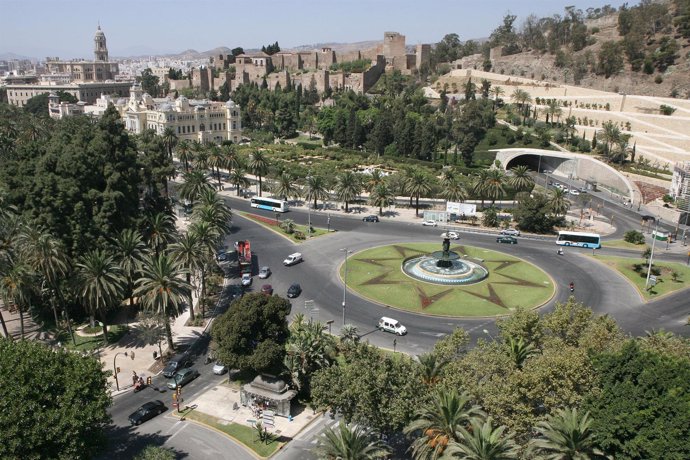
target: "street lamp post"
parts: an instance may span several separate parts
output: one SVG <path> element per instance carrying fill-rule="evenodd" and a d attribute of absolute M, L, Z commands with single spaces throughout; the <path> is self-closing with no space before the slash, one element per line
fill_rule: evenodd
<path fill-rule="evenodd" d="M 347 248 L 343 248 L 339 250 L 344 252 L 344 279 L 343 277 L 344 285 L 343 291 L 342 310 L 342 321 L 343 327 L 345 324 L 346 300 L 347 284 L 347 264 L 348 254 L 353 253 Z"/>
<path fill-rule="evenodd" d="M 645 290 L 649 289 L 648 288 L 651 272 L 651 268 L 653 263 L 653 259 L 656 239 L 656 235 L 658 230 L 659 219 L 657 215 L 655 230 L 652 234 L 653 242 L 650 255 L 646 280 L 645 285 Z"/>
<path fill-rule="evenodd" d="M 131 356 L 132 361 L 133 360 L 135 356 L 133 351 L 130 355 L 128 352 L 117 352 L 113 359 L 113 365 L 114 375 L 116 383 L 116 390 L 119 391 L 118 369 L 116 365 L 116 360 L 117 356 L 122 354 L 125 356 Z"/>
<path fill-rule="evenodd" d="M 495 340 L 492 335 L 491 335 L 487 329 L 483 329 L 483 331 L 482 332 L 490 337 L 493 342 Z"/>
<path fill-rule="evenodd" d="M 331 233 L 330 232 L 331 215 L 329 213 L 327 216 L 327 233 Z"/>

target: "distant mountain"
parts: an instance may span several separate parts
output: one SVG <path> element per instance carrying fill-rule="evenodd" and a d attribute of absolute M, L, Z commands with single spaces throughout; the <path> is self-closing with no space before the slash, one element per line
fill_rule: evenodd
<path fill-rule="evenodd" d="M 305 45 L 302 45 L 288 49 L 284 49 L 284 51 L 296 51 L 294 52 L 302 51 L 319 50 L 322 48 L 330 48 L 338 52 L 346 52 L 358 50 L 363 50 L 373 48 L 382 43 L 382 40 L 377 40 L 371 41 L 364 41 L 349 43 L 337 43 L 333 42 L 329 43 L 321 43 Z"/>

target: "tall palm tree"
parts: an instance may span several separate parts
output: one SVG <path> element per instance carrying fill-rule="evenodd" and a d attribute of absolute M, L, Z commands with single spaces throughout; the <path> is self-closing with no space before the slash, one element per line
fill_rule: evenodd
<path fill-rule="evenodd" d="M 193 141 L 192 146 L 192 164 L 194 169 L 202 171 L 206 171 L 208 167 L 208 157 L 209 153 L 208 149 L 208 145 L 197 141 Z"/>
<path fill-rule="evenodd" d="M 241 189 L 249 187 L 251 183 L 247 177 L 247 170 L 241 165 L 233 169 L 230 173 L 229 182 L 236 187 L 237 196 L 241 196 Z"/>
<path fill-rule="evenodd" d="M 300 193 L 300 187 L 296 184 L 294 176 L 288 172 L 283 171 L 278 177 L 274 184 L 272 189 L 272 193 L 276 196 L 281 198 L 284 200 L 288 200 L 294 197 L 298 197 Z"/>
<path fill-rule="evenodd" d="M 136 281 L 135 295 L 140 298 L 143 306 L 151 312 L 160 315 L 164 318 L 164 325 L 169 349 L 174 351 L 174 346 L 170 324 L 170 319 L 178 316 L 183 302 L 190 297 L 191 285 L 178 275 L 185 275 L 187 271 L 180 264 L 175 262 L 171 256 L 166 253 L 150 256 L 145 262 L 141 271 L 141 277 Z"/>
<path fill-rule="evenodd" d="M 187 173 L 183 174 L 183 184 L 180 185 L 179 190 L 179 195 L 181 199 L 189 201 L 193 203 L 197 201 L 202 192 L 205 190 L 213 189 L 206 174 L 201 169 L 195 169 Z"/>
<path fill-rule="evenodd" d="M 369 202 L 374 206 L 379 207 L 379 215 L 382 216 L 382 211 L 383 207 L 387 207 L 395 202 L 395 195 L 386 183 L 381 183 L 374 187 L 370 194 L 369 198 Z"/>
<path fill-rule="evenodd" d="M 171 127 L 166 127 L 162 134 L 163 143 L 167 153 L 172 162 L 173 156 L 173 151 L 177 145 L 178 139 L 174 129 Z"/>
<path fill-rule="evenodd" d="M 335 343 L 333 337 L 325 331 L 323 324 L 310 318 L 307 323 L 302 316 L 296 318 L 290 326 L 290 336 L 286 345 L 286 351 L 285 364 L 291 375 L 295 386 L 303 393 L 309 394 L 309 377 L 319 369 L 327 367 L 333 362 Z"/>
<path fill-rule="evenodd" d="M 258 177 L 259 183 L 259 197 L 263 196 L 262 195 L 262 177 L 268 173 L 269 167 L 269 162 L 267 157 L 262 150 L 255 150 L 250 154 L 248 163 L 247 164 L 250 173 Z"/>
<path fill-rule="evenodd" d="M 493 206 L 496 200 L 504 196 L 505 194 L 504 186 L 505 182 L 505 176 L 502 170 L 495 168 L 493 168 L 488 171 L 485 187 L 485 192 L 488 198 L 490 198 L 492 206 Z"/>
<path fill-rule="evenodd" d="M 121 302 L 125 294 L 126 286 L 126 279 L 114 256 L 102 250 L 92 250 L 79 258 L 76 264 L 76 293 L 82 300 L 86 309 L 89 313 L 91 326 L 93 327 L 95 316 L 100 313 L 103 328 L 104 342 L 108 344 L 106 317 L 107 311 Z"/>
<path fill-rule="evenodd" d="M 225 165 L 225 159 L 219 147 L 214 145 L 210 147 L 208 157 L 208 165 L 211 169 L 212 175 L 215 175 L 218 183 L 218 189 L 222 184 L 220 174 L 220 168 Z"/>
<path fill-rule="evenodd" d="M 448 362 L 440 358 L 434 353 L 432 352 L 416 356 L 418 359 L 421 366 L 423 383 L 430 386 L 436 384 L 440 380 L 442 371 Z"/>
<path fill-rule="evenodd" d="M 557 410 L 555 414 L 549 415 L 545 421 L 539 421 L 534 429 L 541 435 L 530 442 L 529 451 L 546 460 L 584 460 L 605 458 L 603 452 L 595 446 L 596 438 L 594 432 L 589 428 L 592 422 L 588 412 L 583 415 L 578 413 L 577 409 L 566 408 Z"/>
<path fill-rule="evenodd" d="M 598 139 L 599 141 L 603 141 L 605 145 L 605 152 L 606 156 L 611 155 L 611 150 L 613 145 L 617 143 L 621 135 L 621 132 L 619 128 L 615 123 L 611 121 L 607 121 L 602 124 L 602 130 L 597 131 Z"/>
<path fill-rule="evenodd" d="M 348 206 L 350 201 L 354 200 L 361 192 L 362 188 L 361 185 L 361 181 L 357 174 L 351 171 L 346 171 L 337 177 L 336 181 L 335 192 L 338 200 L 345 203 L 345 213 L 349 212 Z"/>
<path fill-rule="evenodd" d="M 534 185 L 534 180 L 530 174 L 529 168 L 524 165 L 520 165 L 510 169 L 511 175 L 508 180 L 508 185 L 512 188 L 518 193 L 531 190 Z"/>
<path fill-rule="evenodd" d="M 502 87 L 498 86 L 492 86 L 490 90 L 490 93 L 494 95 L 493 103 L 492 108 L 495 110 L 498 99 L 504 94 L 504 90 Z"/>
<path fill-rule="evenodd" d="M 491 416 L 484 421 L 477 419 L 471 420 L 471 430 L 467 430 L 463 427 L 459 428 L 462 435 L 461 441 L 452 445 L 448 450 L 449 456 L 455 457 L 468 460 L 510 460 L 518 458 L 519 448 L 513 440 L 513 435 L 505 435 L 506 426 L 501 426 L 495 429 L 493 426 Z"/>
<path fill-rule="evenodd" d="M 35 279 L 35 275 L 30 266 L 19 254 L 12 257 L 6 258 L 4 265 L 0 269 L 0 297 L 8 308 L 16 309 L 20 317 L 20 338 L 24 340 L 25 332 L 25 323 L 24 316 L 26 312 L 29 312 L 31 305 L 31 300 L 34 294 Z M 5 324 L 3 318 L 3 325 L 5 336 L 9 337 Z"/>
<path fill-rule="evenodd" d="M 197 238 L 200 249 L 200 255 L 203 259 L 203 263 L 200 266 L 200 294 L 198 302 L 201 307 L 202 318 L 205 313 L 206 291 L 206 281 L 207 275 L 213 262 L 213 254 L 222 237 L 222 235 L 217 227 L 205 221 L 195 221 L 189 226 L 189 231 Z"/>
<path fill-rule="evenodd" d="M 186 232 L 180 236 L 177 242 L 170 246 L 170 254 L 174 261 L 182 266 L 186 271 L 186 281 L 192 288 L 192 277 L 197 271 L 201 271 L 208 257 L 204 250 L 199 243 L 197 235 L 192 232 Z M 193 300 L 191 296 L 192 291 L 190 289 L 188 301 L 190 312 L 190 318 L 193 322 L 195 319 Z"/>
<path fill-rule="evenodd" d="M 228 170 L 228 173 L 241 165 L 241 161 L 238 153 L 234 145 L 226 145 L 221 146 L 220 152 L 222 157 L 222 167 Z"/>
<path fill-rule="evenodd" d="M 183 163 L 185 173 L 189 172 L 190 168 L 189 162 L 192 158 L 192 146 L 188 140 L 181 140 L 178 144 L 175 150 L 179 161 Z"/>
<path fill-rule="evenodd" d="M 549 206 L 552 213 L 557 216 L 565 215 L 570 207 L 570 203 L 567 199 L 567 196 L 563 189 L 556 189 L 551 192 L 549 202 Z"/>
<path fill-rule="evenodd" d="M 327 183 L 324 177 L 320 175 L 309 175 L 306 179 L 303 195 L 307 201 L 313 200 L 314 204 L 314 210 L 318 209 L 318 200 L 326 200 L 329 196 Z"/>
<path fill-rule="evenodd" d="M 220 197 L 216 191 L 211 189 L 203 192 L 199 198 L 199 200 L 195 205 L 192 212 L 192 221 L 202 221 L 210 223 L 217 231 L 221 235 L 229 234 L 232 226 L 231 222 L 232 214 L 230 209 Z"/>
<path fill-rule="evenodd" d="M 484 202 L 487 196 L 486 190 L 487 190 L 486 186 L 488 181 L 489 171 L 490 170 L 482 169 L 477 174 L 472 176 L 471 188 L 473 196 L 481 198 L 481 204 L 482 210 L 484 207 Z"/>
<path fill-rule="evenodd" d="M 415 413 L 414 420 L 404 428 L 404 434 L 417 436 L 411 446 L 415 460 L 434 460 L 443 455 L 449 445 L 462 439 L 461 430 L 463 426 L 468 424 L 476 417 L 483 417 L 484 413 L 478 405 L 472 405 L 470 396 L 466 393 L 458 394 L 454 389 L 450 390 L 439 388 L 432 395 L 432 399 Z"/>
<path fill-rule="evenodd" d="M 368 192 L 372 192 L 373 189 L 384 181 L 384 176 L 381 170 L 375 168 L 366 178 L 365 182 L 364 187 Z"/>
<path fill-rule="evenodd" d="M 464 202 L 467 198 L 467 192 L 462 182 L 456 177 L 454 177 L 445 183 L 440 193 L 440 196 L 448 201 L 457 202 Z"/>
<path fill-rule="evenodd" d="M 389 448 L 380 440 L 376 436 L 372 431 L 360 425 L 349 426 L 341 421 L 336 429 L 327 428 L 320 437 L 316 448 L 314 451 L 319 459 L 328 460 L 371 460 L 385 458 L 390 454 Z"/>
<path fill-rule="evenodd" d="M 114 242 L 114 249 L 115 257 L 121 268 L 127 283 L 127 290 L 130 296 L 130 307 L 134 307 L 134 299 L 133 295 L 134 279 L 144 260 L 148 252 L 148 248 L 146 245 L 140 232 L 132 229 L 124 229 L 117 237 Z"/>
<path fill-rule="evenodd" d="M 173 216 L 164 212 L 161 212 L 154 215 L 147 216 L 144 222 L 144 228 L 143 235 L 150 248 L 157 254 L 166 247 L 170 243 L 176 239 L 177 233 Z"/>
<path fill-rule="evenodd" d="M 514 90 L 511 96 L 513 102 L 518 104 L 521 112 L 523 116 L 523 124 L 525 123 L 526 115 L 529 111 L 529 106 L 532 102 L 532 98 L 530 94 L 523 90 L 518 88 Z"/>
<path fill-rule="evenodd" d="M 419 198 L 423 195 L 429 194 L 431 192 L 434 179 L 424 172 L 420 170 L 415 170 L 408 179 L 407 184 L 406 184 L 408 193 L 415 198 L 415 206 L 416 216 L 418 216 L 419 204 Z"/>

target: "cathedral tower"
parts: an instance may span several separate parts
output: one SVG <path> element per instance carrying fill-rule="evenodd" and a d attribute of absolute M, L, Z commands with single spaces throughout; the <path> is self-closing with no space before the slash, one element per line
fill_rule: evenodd
<path fill-rule="evenodd" d="M 108 52 L 106 44 L 106 38 L 104 34 L 99 25 L 96 33 L 94 39 L 95 46 L 94 49 L 95 61 L 108 62 Z"/>

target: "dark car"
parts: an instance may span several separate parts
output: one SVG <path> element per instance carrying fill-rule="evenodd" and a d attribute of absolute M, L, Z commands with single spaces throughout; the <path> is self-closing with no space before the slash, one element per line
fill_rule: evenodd
<path fill-rule="evenodd" d="M 300 284 L 296 283 L 293 283 L 288 289 L 287 294 L 288 298 L 295 298 L 299 296 L 302 291 Z"/>
<path fill-rule="evenodd" d="M 201 375 L 196 369 L 183 369 L 176 373 L 173 377 L 167 384 L 167 388 L 174 390 L 178 387 L 181 387 L 190 382 Z"/>
<path fill-rule="evenodd" d="M 172 378 L 174 374 L 191 364 L 191 360 L 186 356 L 178 356 L 171 359 L 163 370 L 164 377 L 168 378 Z"/>
<path fill-rule="evenodd" d="M 263 284 L 261 288 L 261 292 L 268 295 L 272 295 L 273 293 L 273 289 L 271 284 Z"/>
<path fill-rule="evenodd" d="M 510 236 L 500 236 L 496 238 L 497 243 L 517 244 L 518 241 L 516 237 Z"/>
<path fill-rule="evenodd" d="M 371 215 L 364 217 L 362 220 L 365 222 L 379 222 L 379 217 L 375 215 Z"/>
<path fill-rule="evenodd" d="M 140 407 L 133 413 L 129 415 L 128 419 L 132 425 L 139 425 L 144 422 L 166 411 L 167 409 L 163 402 L 159 400 L 154 400 L 156 401 L 151 401 L 144 404 Z"/>

